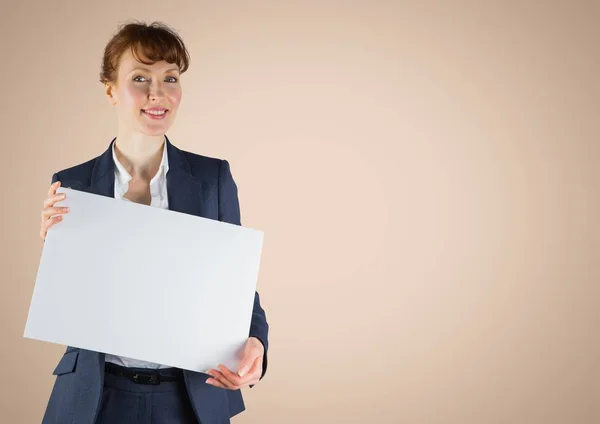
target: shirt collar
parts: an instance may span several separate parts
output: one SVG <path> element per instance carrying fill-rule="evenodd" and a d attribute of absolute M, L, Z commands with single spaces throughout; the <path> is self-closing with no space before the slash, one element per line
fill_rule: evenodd
<path fill-rule="evenodd" d="M 114 147 L 116 143 L 112 143 L 112 154 L 113 158 L 116 168 L 116 178 L 118 182 L 122 185 L 128 183 L 132 178 L 131 176 L 117 158 Z M 165 141 L 163 144 L 163 152 L 160 166 L 155 176 L 151 179 L 150 185 L 153 185 L 156 181 L 162 175 L 166 175 L 169 169 L 168 157 L 167 150 L 167 146 Z"/>

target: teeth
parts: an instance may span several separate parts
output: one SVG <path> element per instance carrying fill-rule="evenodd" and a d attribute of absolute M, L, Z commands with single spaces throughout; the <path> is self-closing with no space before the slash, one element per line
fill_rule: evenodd
<path fill-rule="evenodd" d="M 166 111 L 167 110 L 156 111 L 152 111 L 144 110 L 145 113 L 147 113 L 155 115 L 163 115 Z"/>

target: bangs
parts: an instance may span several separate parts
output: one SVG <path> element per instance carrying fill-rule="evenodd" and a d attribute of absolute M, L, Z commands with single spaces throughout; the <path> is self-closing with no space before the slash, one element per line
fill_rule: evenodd
<path fill-rule="evenodd" d="M 125 51 L 130 50 L 136 60 L 147 65 L 151 65 L 160 61 L 176 64 L 182 74 L 188 69 L 190 60 L 188 52 L 181 38 L 170 28 L 165 24 L 158 22 L 154 22 L 149 25 L 142 23 L 130 23 L 125 25 L 114 35 L 105 48 L 100 75 L 100 82 L 104 83 L 111 82 L 116 82 L 116 73 L 120 59 Z"/>
<path fill-rule="evenodd" d="M 134 41 L 130 47 L 133 56 L 136 60 L 147 65 L 151 65 L 160 61 L 176 64 L 182 74 L 188 67 L 188 62 L 186 58 L 184 46 L 176 40 L 166 37 L 159 33 L 151 33 L 151 32 Z"/>

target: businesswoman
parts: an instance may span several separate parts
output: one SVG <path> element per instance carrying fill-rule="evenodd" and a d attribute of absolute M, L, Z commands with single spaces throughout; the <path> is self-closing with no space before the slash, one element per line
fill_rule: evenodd
<path fill-rule="evenodd" d="M 54 225 L 58 225 L 69 210 L 57 203 L 65 199 L 65 194 L 56 194 L 59 185 L 96 194 L 241 225 L 237 189 L 227 161 L 208 157 L 181 150 L 174 146 L 165 134 L 175 120 L 182 95 L 181 76 L 189 67 L 189 54 L 180 37 L 165 24 L 155 22 L 149 25 L 136 22 L 123 25 L 107 44 L 103 56 L 100 81 L 104 84 L 106 97 L 115 110 L 118 121 L 118 133 L 103 154 L 86 162 L 55 173 L 43 207 L 40 234 L 43 240 Z M 54 371 L 56 378 L 43 420 L 44 424 L 129 424 L 230 423 L 230 418 L 245 409 L 240 389 L 247 386 L 253 387 L 265 374 L 267 366 L 268 326 L 258 293 L 255 294 L 251 326 L 239 370 L 230 370 L 221 364 L 205 374 L 69 346 Z M 161 251 L 157 249 L 155 260 L 160 260 Z"/>

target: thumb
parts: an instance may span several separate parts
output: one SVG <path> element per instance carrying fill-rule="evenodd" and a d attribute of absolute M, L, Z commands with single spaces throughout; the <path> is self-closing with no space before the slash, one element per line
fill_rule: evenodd
<path fill-rule="evenodd" d="M 241 378 L 242 377 L 246 374 L 252 365 L 255 359 L 247 354 L 246 354 L 240 363 L 239 367 L 238 368 L 238 374 Z"/>

